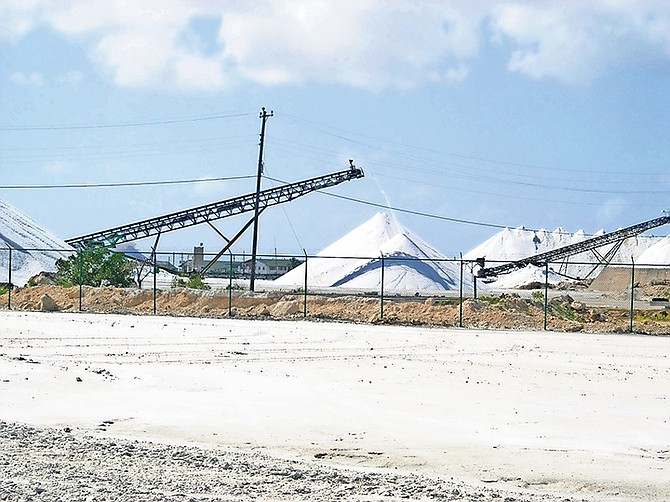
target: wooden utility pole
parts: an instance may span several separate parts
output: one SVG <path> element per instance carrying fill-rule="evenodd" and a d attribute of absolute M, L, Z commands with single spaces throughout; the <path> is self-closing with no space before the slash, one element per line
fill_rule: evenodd
<path fill-rule="evenodd" d="M 259 117 L 261 120 L 261 125 L 259 149 L 258 167 L 254 215 L 254 222 L 252 242 L 252 251 L 250 277 L 250 291 L 254 292 L 255 288 L 256 262 L 258 238 L 259 214 L 259 205 L 261 186 L 261 182 L 263 171 L 263 157 L 265 130 L 267 119 L 274 116 L 273 111 L 267 112 L 265 107 L 262 107 Z"/>

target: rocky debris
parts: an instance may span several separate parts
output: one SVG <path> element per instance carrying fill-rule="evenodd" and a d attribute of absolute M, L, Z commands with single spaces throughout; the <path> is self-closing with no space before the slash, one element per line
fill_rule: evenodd
<path fill-rule="evenodd" d="M 218 290 L 203 291 L 179 288 L 155 293 L 157 314 L 166 315 L 206 317 L 227 317 L 277 319 L 302 319 L 306 310 L 308 319 L 317 320 L 451 327 L 459 326 L 483 329 L 515 329 L 540 330 L 544 328 L 544 302 L 541 290 L 527 299 L 514 292 L 495 296 L 481 295 L 478 300 L 467 299 L 460 306 L 457 298 L 385 297 L 382 316 L 379 297 L 361 296 L 334 296 L 309 294 L 305 310 L 304 296 L 277 292 L 258 293 Z M 626 332 L 629 328 L 630 314 L 628 308 L 592 307 L 576 301 L 568 294 L 550 299 L 547 329 L 555 331 Z M 101 313 L 138 314 L 152 314 L 154 306 L 154 291 L 125 288 L 82 286 L 82 311 Z M 53 285 L 16 288 L 12 293 L 12 308 L 20 310 L 43 310 L 52 308 L 63 311 L 77 311 L 79 307 L 79 287 L 64 288 Z M 636 331 L 652 334 L 668 334 L 668 319 L 658 317 L 637 320 Z M 611 299 L 624 305 L 628 304 L 627 295 Z M 0 309 L 8 298 L 0 295 Z"/>
<path fill-rule="evenodd" d="M 318 454 L 312 463 L 280 459 L 259 453 L 236 452 L 86 436 L 77 434 L 67 427 L 61 430 L 32 428 L 28 426 L 0 421 L 0 500 L 30 500 L 35 502 L 61 500 L 104 501 L 141 501 L 145 502 L 206 500 L 212 501 L 285 500 L 315 501 L 348 500 L 395 501 L 404 500 L 440 501 L 570 502 L 580 500 L 543 494 L 523 494 L 502 491 L 489 486 L 475 487 L 457 481 L 428 478 L 413 474 L 396 474 L 389 471 L 355 471 L 321 465 Z M 108 426 L 114 421 L 105 421 L 101 426 Z"/>
<path fill-rule="evenodd" d="M 270 312 L 273 317 L 280 317 L 293 316 L 302 311 L 297 301 L 287 301 L 281 300 L 272 307 Z"/>
<path fill-rule="evenodd" d="M 47 294 L 43 294 L 40 299 L 39 310 L 47 312 L 51 312 L 59 310 L 59 307 L 52 297 Z"/>
<path fill-rule="evenodd" d="M 29 279 L 28 283 L 32 285 L 52 285 L 56 284 L 55 277 L 56 274 L 51 272 L 42 272 Z"/>

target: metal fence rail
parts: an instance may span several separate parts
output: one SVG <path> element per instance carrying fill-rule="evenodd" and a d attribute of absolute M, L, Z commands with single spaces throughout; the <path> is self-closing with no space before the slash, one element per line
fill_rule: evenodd
<path fill-rule="evenodd" d="M 329 309 L 336 304 L 351 312 L 339 318 L 353 321 L 415 323 L 464 327 L 496 327 L 551 330 L 582 329 L 608 322 L 611 329 L 621 332 L 641 332 L 654 322 L 656 332 L 664 330 L 670 290 L 670 265 L 627 263 L 603 267 L 596 280 L 554 283 L 564 263 L 548 263 L 534 270 L 534 280 L 520 288 L 501 287 L 477 277 L 478 261 L 459 259 L 424 259 L 398 254 L 369 257 L 328 257 L 312 255 L 262 255 L 257 258 L 256 293 L 248 292 L 249 270 L 248 255 L 230 253 L 215 264 L 204 278 L 205 290 L 192 289 L 190 278 L 215 255 L 195 257 L 192 253 L 156 252 L 150 260 L 151 252 L 145 252 L 131 260 L 136 287 L 120 291 L 132 299 L 124 303 L 119 300 L 106 304 L 101 292 L 111 295 L 110 288 L 91 288 L 80 282 L 67 290 L 69 302 L 58 307 L 62 310 L 96 312 L 141 312 L 151 314 L 237 316 L 275 316 L 276 303 L 287 309 L 282 316 L 336 318 Z M 0 307 L 10 309 L 35 309 L 35 300 L 21 300 L 36 284 L 21 277 L 21 265 L 28 255 L 57 252 L 64 256 L 82 252 L 50 249 L 14 249 L 8 247 L 0 250 Z M 600 265 L 592 262 L 577 262 L 569 264 L 576 269 Z"/>

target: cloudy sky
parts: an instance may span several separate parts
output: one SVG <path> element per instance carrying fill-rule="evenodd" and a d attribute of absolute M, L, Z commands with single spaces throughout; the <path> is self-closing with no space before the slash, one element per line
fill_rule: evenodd
<path fill-rule="evenodd" d="M 295 181 L 347 168 L 349 158 L 365 169 L 366 177 L 328 190 L 347 199 L 316 193 L 266 211 L 261 220 L 260 251 L 281 253 L 316 252 L 378 211 L 377 205 L 396 207 L 398 219 L 450 257 L 469 250 L 503 226 L 595 231 L 611 230 L 660 216 L 670 206 L 668 164 L 670 148 L 670 3 L 659 0 L 490 1 L 476 0 L 271 0 L 2 0 L 0 12 L 0 196 L 63 238 L 71 237 L 254 191 L 261 106 L 275 111 L 266 128 L 265 175 L 276 180 Z M 207 226 L 163 236 L 161 250 L 189 250 L 197 241 L 216 252 L 222 240 Z M 163 185 L 69 188 L 63 185 L 202 180 L 212 178 L 223 180 Z M 231 236 L 247 221 L 245 215 L 219 221 L 217 228 Z M 249 235 L 233 251 L 249 251 Z M 265 178 L 264 189 L 278 183 Z"/>

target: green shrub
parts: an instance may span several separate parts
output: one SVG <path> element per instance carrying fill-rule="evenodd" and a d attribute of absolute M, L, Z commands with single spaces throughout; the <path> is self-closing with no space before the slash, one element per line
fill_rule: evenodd
<path fill-rule="evenodd" d="M 502 297 L 498 296 L 483 295 L 478 297 L 478 301 L 490 304 L 491 305 L 499 304 L 501 302 L 501 298 Z"/>
<path fill-rule="evenodd" d="M 550 311 L 552 311 L 554 315 L 570 320 L 580 322 L 585 322 L 584 318 L 577 312 L 571 308 L 571 307 L 554 302 L 549 304 Z"/>
<path fill-rule="evenodd" d="M 458 305 L 461 301 L 457 298 L 452 298 L 454 299 L 449 298 L 447 299 L 443 298 L 441 299 L 437 299 L 435 302 L 436 305 L 441 306 L 449 306 Z"/>
<path fill-rule="evenodd" d="M 173 287 L 183 287 L 193 289 L 207 290 L 212 288 L 209 285 L 205 283 L 202 277 L 198 275 L 193 275 L 185 278 L 181 277 L 176 278 L 173 282 Z"/>
<path fill-rule="evenodd" d="M 106 248 L 99 248 L 85 249 L 67 259 L 60 259 L 55 262 L 57 270 L 55 280 L 57 284 L 66 287 L 82 284 L 93 286 L 110 285 L 120 287 L 130 287 L 133 283 L 131 273 L 132 267 L 129 259 L 121 253 L 113 252 Z"/>

